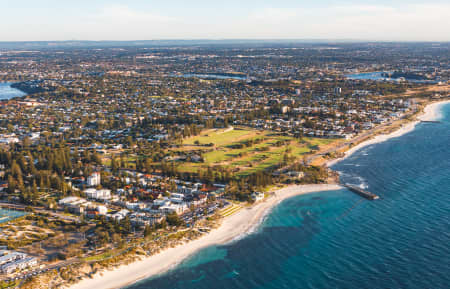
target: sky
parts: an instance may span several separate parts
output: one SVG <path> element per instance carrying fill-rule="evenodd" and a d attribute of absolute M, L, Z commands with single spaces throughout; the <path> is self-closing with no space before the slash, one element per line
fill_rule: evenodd
<path fill-rule="evenodd" d="M 38 0 L 0 0 L 0 41 L 45 41 L 68 40 L 144 40 L 167 39 L 334 39 L 384 41 L 450 41 L 450 1 L 446 0 L 339 0 L 163 0 Z"/>

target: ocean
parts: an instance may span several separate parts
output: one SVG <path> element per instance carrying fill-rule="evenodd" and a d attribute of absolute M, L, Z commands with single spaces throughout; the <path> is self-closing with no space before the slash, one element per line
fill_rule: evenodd
<path fill-rule="evenodd" d="M 26 95 L 27 94 L 22 91 L 11 87 L 11 83 L 4 82 L 0 82 L 0 100 L 4 100 L 9 99 L 16 97 L 21 97 Z"/>
<path fill-rule="evenodd" d="M 445 105 L 443 110 L 441 123 L 421 123 L 413 131 L 400 137 L 365 147 L 332 167 L 341 173 L 342 182 L 359 185 L 380 196 L 379 200 L 369 201 L 347 190 L 314 193 L 287 199 L 273 209 L 256 232 L 226 245 L 214 246 L 202 250 L 166 273 L 131 285 L 128 289 L 219 288 L 343 288 L 349 289 L 372 288 L 449 288 L 450 278 L 450 105 Z"/>

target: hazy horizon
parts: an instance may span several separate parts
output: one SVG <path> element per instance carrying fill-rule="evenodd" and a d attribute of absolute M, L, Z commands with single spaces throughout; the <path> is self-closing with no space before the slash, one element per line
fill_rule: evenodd
<path fill-rule="evenodd" d="M 434 41 L 445 42 L 450 40 L 449 25 L 450 3 L 442 0 L 425 1 L 421 0 L 376 1 L 372 0 L 348 1 L 325 0 L 313 2 L 288 0 L 242 1 L 233 0 L 217 3 L 204 0 L 194 0 L 189 2 L 174 0 L 165 2 L 137 0 L 132 1 L 80 0 L 72 3 L 52 0 L 34 1 L 28 0 L 6 1 L 2 8 L 1 26 L 8 28 L 0 30 L 0 41 L 8 42 L 27 41 L 102 41 L 185 40 L 219 39 L 248 40 L 260 39 L 283 40 L 299 39 L 373 41 L 406 41 L 411 42 Z"/>
<path fill-rule="evenodd" d="M 156 38 L 154 39 L 131 39 L 127 40 L 113 39 L 66 39 L 56 40 L 52 39 L 34 40 L 0 40 L 0 43 L 50 43 L 79 42 L 121 42 L 125 43 L 136 42 L 229 42 L 252 43 L 264 42 L 271 43 L 283 42 L 306 43 L 314 44 L 315 43 L 369 43 L 373 42 L 386 43 L 449 43 L 450 40 L 392 40 L 370 39 L 331 38 L 319 38 L 315 39 L 311 38 L 165 38 Z"/>

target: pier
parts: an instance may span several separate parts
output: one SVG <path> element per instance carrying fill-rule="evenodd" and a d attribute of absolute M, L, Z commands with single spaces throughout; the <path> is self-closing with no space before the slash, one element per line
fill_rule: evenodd
<path fill-rule="evenodd" d="M 347 184 L 343 185 L 351 191 L 365 198 L 370 200 L 374 200 L 379 199 L 379 196 L 370 192 L 364 190 L 358 187 L 351 185 Z"/>
<path fill-rule="evenodd" d="M 423 123 L 441 123 L 441 121 L 427 121 L 422 120 L 422 121 L 419 122 Z"/>

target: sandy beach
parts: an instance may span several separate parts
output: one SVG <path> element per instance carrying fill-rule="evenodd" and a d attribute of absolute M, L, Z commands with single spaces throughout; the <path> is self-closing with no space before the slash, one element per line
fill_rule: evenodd
<path fill-rule="evenodd" d="M 414 130 L 415 126 L 422 121 L 433 121 L 439 119 L 440 115 L 440 111 L 442 106 L 450 102 L 450 100 L 445 100 L 432 103 L 426 106 L 424 109 L 424 113 L 417 117 L 417 120 L 411 122 L 404 125 L 397 130 L 389 134 L 384 134 L 378 135 L 373 138 L 363 142 L 355 146 L 348 150 L 344 153 L 344 157 L 336 159 L 331 160 L 325 163 L 328 168 L 329 167 L 344 159 L 348 157 L 357 151 L 366 146 L 378 143 L 383 142 L 389 139 L 401 136 Z"/>
<path fill-rule="evenodd" d="M 441 111 L 441 107 L 446 104 L 450 103 L 450 100 L 443 100 L 445 101 L 440 101 L 432 103 L 426 106 L 424 110 L 424 113 L 418 117 L 419 120 L 424 121 L 430 121 L 437 120 L 441 117 L 442 117 Z"/>
<path fill-rule="evenodd" d="M 145 278 L 162 273 L 177 265 L 183 260 L 203 248 L 217 244 L 224 244 L 252 231 L 270 211 L 274 207 L 282 201 L 293 196 L 322 191 L 338 190 L 342 188 L 340 185 L 332 185 L 325 184 L 321 185 L 295 185 L 284 188 L 277 191 L 271 196 L 249 208 L 245 208 L 234 214 L 224 219 L 222 225 L 216 229 L 198 239 L 174 248 L 167 249 L 157 254 L 125 266 L 109 271 L 105 271 L 100 274 L 96 274 L 93 279 L 85 279 L 78 283 L 71 286 L 70 289 L 105 289 L 120 288 Z"/>

